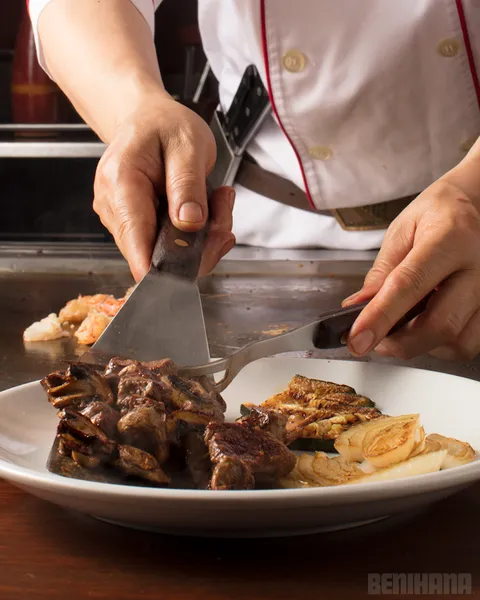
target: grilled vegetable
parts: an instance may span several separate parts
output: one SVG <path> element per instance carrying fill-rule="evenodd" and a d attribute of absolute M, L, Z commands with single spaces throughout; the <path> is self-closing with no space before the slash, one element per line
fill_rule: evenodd
<path fill-rule="evenodd" d="M 331 393 L 341 392 L 351 394 L 356 394 L 355 389 L 349 386 L 326 381 L 309 378 L 296 374 L 289 383 L 287 391 L 291 398 L 302 398 L 308 395 L 314 395 L 317 397 L 322 397 L 330 394 Z"/>
<path fill-rule="evenodd" d="M 475 458 L 475 452 L 471 446 L 466 442 L 462 442 L 456 439 L 447 437 L 435 433 L 427 436 L 422 454 L 446 449 L 447 453 L 442 465 L 442 469 L 446 469 L 451 468 L 472 462 Z"/>
<path fill-rule="evenodd" d="M 434 452 L 430 452 L 426 454 L 419 455 L 384 469 L 380 469 L 369 475 L 347 482 L 352 484 L 359 483 L 364 483 L 379 482 L 436 472 L 440 470 L 447 454 L 447 450 L 441 450 Z"/>
<path fill-rule="evenodd" d="M 386 417 L 355 426 L 340 435 L 334 445 L 340 455 L 351 461 L 366 461 L 375 468 L 383 468 L 407 459 L 418 445 L 422 443 L 425 434 L 419 422 L 419 414 L 414 415 L 404 415 L 397 417 Z"/>
<path fill-rule="evenodd" d="M 287 436 L 286 443 L 293 450 L 335 452 L 334 441 L 343 432 L 355 424 L 376 419 L 382 415 L 369 398 L 357 394 L 354 388 L 325 381 L 307 378 L 296 374 L 286 390 L 268 399 L 258 407 L 250 403 L 242 404 L 240 410 L 242 417 L 247 417 L 254 409 L 259 410 L 277 411 L 287 417 Z"/>
<path fill-rule="evenodd" d="M 293 451 L 301 451 L 306 452 L 310 451 L 314 452 L 319 451 L 331 453 L 335 453 L 337 452 L 334 445 L 336 440 L 332 439 L 326 439 L 304 438 L 298 438 L 288 445 L 289 449 Z"/>
<path fill-rule="evenodd" d="M 298 457 L 296 466 L 289 475 L 281 480 L 282 487 L 310 487 L 340 485 L 361 478 L 365 477 L 365 473 L 360 469 L 357 463 L 351 463 L 341 456 L 331 457 L 322 452 L 317 452 L 313 455 L 309 454 L 303 454 Z"/>

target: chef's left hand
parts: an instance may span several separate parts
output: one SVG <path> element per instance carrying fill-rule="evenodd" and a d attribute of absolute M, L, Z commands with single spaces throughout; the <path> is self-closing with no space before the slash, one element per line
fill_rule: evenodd
<path fill-rule="evenodd" d="M 460 165 L 429 187 L 414 200 L 390 226 L 373 267 L 368 274 L 361 290 L 343 302 L 345 306 L 372 299 L 356 321 L 349 335 L 349 350 L 359 357 L 374 349 L 382 355 L 407 359 L 428 353 L 444 359 L 469 360 L 480 354 L 480 197 L 480 189 L 472 183 L 478 180 L 479 164 Z M 424 312 L 395 334 L 386 338 L 386 334 L 407 312 L 431 292 L 435 291 Z"/>

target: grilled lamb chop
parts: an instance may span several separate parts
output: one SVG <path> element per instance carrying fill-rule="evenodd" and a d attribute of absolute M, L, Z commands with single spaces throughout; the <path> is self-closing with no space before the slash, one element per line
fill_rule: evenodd
<path fill-rule="evenodd" d="M 105 402 L 96 401 L 86 405 L 88 406 L 79 412 L 86 417 L 95 425 L 101 428 L 109 438 L 114 438 L 117 430 L 117 424 L 120 418 L 120 413 L 111 406 Z"/>
<path fill-rule="evenodd" d="M 126 474 L 132 476 L 139 477 L 157 484 L 168 484 L 170 481 L 169 477 L 164 473 L 154 456 L 144 451 L 134 447 L 126 445 L 118 445 L 118 457 L 113 463 L 114 466 L 122 471 Z"/>
<path fill-rule="evenodd" d="M 167 437 L 165 408 L 163 404 L 150 399 L 146 399 L 143 404 L 126 413 L 118 422 L 117 427 L 121 440 L 126 444 L 141 449 L 154 455 L 159 463 L 163 464 L 168 457 L 169 451 L 169 445 Z"/>
<path fill-rule="evenodd" d="M 70 406 L 77 408 L 83 408 L 92 401 L 97 400 L 105 402 L 112 405 L 114 401 L 114 395 L 108 383 L 101 374 L 97 372 L 94 368 L 86 364 L 80 363 L 71 363 L 67 370 L 54 372 L 40 381 L 47 394 L 48 400 L 52 403 L 54 407 L 60 409 Z"/>
<path fill-rule="evenodd" d="M 221 480 L 223 486 L 227 485 L 228 479 L 226 472 L 230 467 L 235 470 L 231 480 L 231 485 L 238 485 L 241 479 L 245 485 L 251 485 L 251 475 L 258 484 L 267 484 L 287 475 L 294 467 L 296 463 L 296 457 L 289 449 L 270 432 L 262 430 L 247 423 L 219 423 L 211 422 L 206 429 L 204 438 L 209 450 L 211 462 L 215 465 L 211 483 L 212 490 Z M 232 459 L 227 463 L 222 463 L 226 459 Z M 242 467 L 238 466 L 238 461 L 242 462 Z"/>

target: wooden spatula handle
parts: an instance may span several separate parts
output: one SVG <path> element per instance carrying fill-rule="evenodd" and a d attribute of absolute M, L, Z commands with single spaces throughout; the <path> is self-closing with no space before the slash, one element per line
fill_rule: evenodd
<path fill-rule="evenodd" d="M 174 226 L 168 214 L 166 197 L 160 197 L 159 202 L 159 211 L 158 215 L 159 227 L 158 235 L 152 256 L 151 268 L 161 272 L 166 272 L 190 280 L 195 280 L 198 275 L 203 249 L 208 230 L 210 215 L 205 226 L 202 230 L 195 232 L 187 232 L 181 231 Z M 207 194 L 209 207 L 213 190 L 211 186 L 207 181 Z"/>

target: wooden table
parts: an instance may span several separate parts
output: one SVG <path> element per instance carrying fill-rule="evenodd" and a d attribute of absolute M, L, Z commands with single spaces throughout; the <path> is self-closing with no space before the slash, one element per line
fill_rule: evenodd
<path fill-rule="evenodd" d="M 474 594 L 480 592 L 480 483 L 430 508 L 428 512 L 392 529 L 361 536 L 348 534 L 260 540 L 245 540 L 178 538 L 129 530 L 105 524 L 81 515 L 73 514 L 37 499 L 0 480 L 0 600 L 68 600 L 179 599 L 191 600 L 250 599 L 326 599 L 370 597 L 367 592 L 368 573 L 471 573 Z"/>

